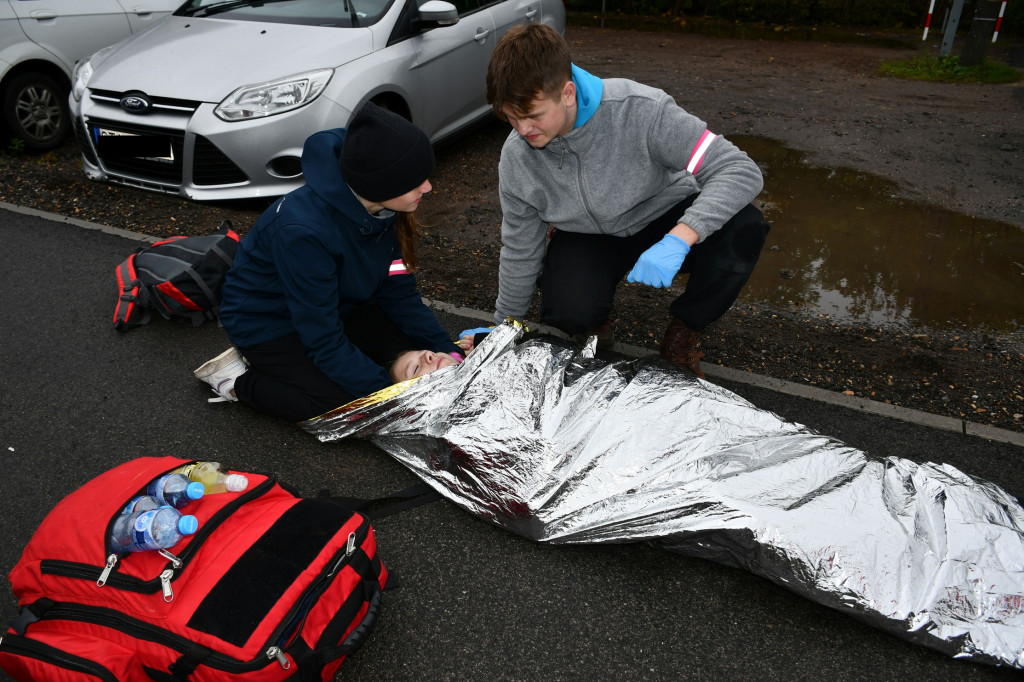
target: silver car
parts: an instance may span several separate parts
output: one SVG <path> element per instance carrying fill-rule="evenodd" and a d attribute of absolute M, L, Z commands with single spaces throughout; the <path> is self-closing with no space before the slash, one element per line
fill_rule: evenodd
<path fill-rule="evenodd" d="M 179 6 L 183 0 L 0 0 L 0 121 L 8 134 L 29 150 L 39 151 L 57 147 L 66 139 L 70 129 L 67 100 L 71 85 L 71 73 L 76 62 L 105 47 L 152 26 Z"/>
<path fill-rule="evenodd" d="M 353 112 L 371 100 L 412 120 L 435 142 L 463 130 L 490 113 L 485 101 L 485 71 L 496 40 L 515 24 L 539 20 L 563 32 L 566 18 L 562 0 L 425 0 L 191 0 L 150 31 L 97 53 L 77 66 L 70 103 L 88 177 L 206 201 L 281 195 L 304 184 L 299 161 L 304 140 L 315 131 L 345 126 Z M 134 140 L 103 140 L 110 136 L 136 136 Z"/>

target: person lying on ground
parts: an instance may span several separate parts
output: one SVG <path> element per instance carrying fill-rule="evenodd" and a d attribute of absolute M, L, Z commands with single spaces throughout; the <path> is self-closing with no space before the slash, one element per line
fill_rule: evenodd
<path fill-rule="evenodd" d="M 529 332 L 508 321 L 492 329 L 464 361 L 354 402 L 300 425 L 324 442 L 353 437 L 368 439 L 456 504 L 485 520 L 535 541 L 558 544 L 646 543 L 750 571 L 814 601 L 953 656 L 1024 669 L 1024 512 L 1018 499 L 995 484 L 971 476 L 949 464 L 927 462 L 934 453 L 899 437 L 877 457 L 757 406 L 722 387 L 699 379 L 657 357 L 608 361 L 565 339 Z M 999 477 L 1018 486 L 1022 477 L 1009 469 Z"/>
<path fill-rule="evenodd" d="M 385 365 L 401 351 L 422 348 L 444 354 L 460 352 L 422 299 L 415 282 L 417 228 L 414 213 L 422 197 L 432 189 L 428 176 L 435 170 L 432 146 L 423 131 L 393 112 L 368 103 L 353 117 L 347 128 L 321 131 L 308 138 L 303 149 L 302 164 L 306 185 L 280 198 L 265 211 L 241 243 L 223 288 L 220 316 L 233 347 L 195 370 L 195 377 L 208 383 L 222 399 L 239 401 L 259 411 L 293 421 L 305 420 L 392 384 Z"/>

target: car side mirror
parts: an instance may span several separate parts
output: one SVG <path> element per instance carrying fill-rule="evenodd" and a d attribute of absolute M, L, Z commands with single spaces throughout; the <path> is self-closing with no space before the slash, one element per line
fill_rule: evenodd
<path fill-rule="evenodd" d="M 422 28 L 432 25 L 439 26 L 448 26 L 456 24 L 459 20 L 458 11 L 454 5 L 444 0 L 428 0 L 418 7 L 418 17 Z"/>

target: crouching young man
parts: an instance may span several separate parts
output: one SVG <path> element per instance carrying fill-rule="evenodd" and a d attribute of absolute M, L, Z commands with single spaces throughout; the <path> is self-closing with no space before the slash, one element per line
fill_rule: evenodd
<path fill-rule="evenodd" d="M 599 348 L 612 346 L 611 312 L 615 291 L 621 278 L 653 287 L 669 287 L 678 271 L 690 274 L 685 291 L 670 304 L 671 319 L 661 345 L 661 356 L 702 378 L 699 333 L 728 310 L 749 278 L 761 252 L 769 227 L 759 210 L 750 204 L 764 186 L 759 168 L 742 150 L 707 129 L 705 122 L 681 109 L 666 92 L 626 79 L 600 79 L 573 65 L 565 39 L 547 25 L 533 23 L 512 28 L 497 44 L 487 73 L 487 100 L 497 115 L 514 128 L 503 146 L 499 168 L 499 189 L 503 220 L 496 321 L 525 315 L 538 283 L 542 292 L 541 321 L 574 336 L 597 335 Z M 554 228 L 549 242 L 548 225 Z"/>

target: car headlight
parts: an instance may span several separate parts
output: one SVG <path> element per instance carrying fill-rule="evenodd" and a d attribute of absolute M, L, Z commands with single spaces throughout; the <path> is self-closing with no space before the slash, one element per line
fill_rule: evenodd
<path fill-rule="evenodd" d="M 90 56 L 77 62 L 74 67 L 72 73 L 72 95 L 76 102 L 80 100 L 94 72 L 94 65 L 100 62 L 115 46 L 108 46 L 94 53 Z"/>
<path fill-rule="evenodd" d="M 224 121 L 235 121 L 275 115 L 301 107 L 315 100 L 322 92 L 333 74 L 332 68 L 298 74 L 282 79 L 260 84 L 243 86 L 232 93 L 216 107 L 215 114 Z"/>

